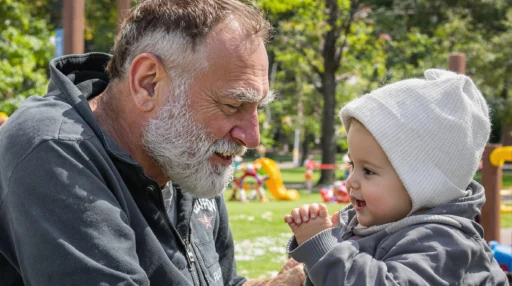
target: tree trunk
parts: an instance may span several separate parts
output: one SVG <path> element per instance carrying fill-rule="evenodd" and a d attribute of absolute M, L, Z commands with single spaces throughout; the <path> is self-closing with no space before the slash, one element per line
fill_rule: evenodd
<path fill-rule="evenodd" d="M 324 63 L 324 71 L 322 75 L 322 90 L 324 102 L 322 124 L 322 137 L 321 141 L 322 151 L 322 164 L 334 164 L 336 152 L 335 131 L 335 117 L 336 99 L 335 95 L 336 87 L 336 83 L 335 74 L 339 66 L 336 55 L 336 43 L 338 36 L 339 30 L 336 29 L 339 15 L 337 0 L 325 0 L 328 16 L 327 22 L 331 28 L 325 35 L 325 41 L 322 54 Z M 335 170 L 331 169 L 322 169 L 320 178 L 317 185 L 332 184 L 335 179 Z"/>
<path fill-rule="evenodd" d="M 325 81 L 323 98 L 324 102 L 322 124 L 322 136 L 321 140 L 322 154 L 322 164 L 335 164 L 336 149 L 335 134 L 335 122 L 336 114 L 335 110 L 336 104 L 335 93 L 336 85 L 334 73 L 330 74 L 325 73 Z M 335 179 L 335 170 L 331 169 L 322 169 L 320 178 L 317 185 L 321 185 L 332 184 Z"/>
<path fill-rule="evenodd" d="M 310 152 L 310 144 L 313 139 L 312 137 L 313 137 L 311 133 L 306 129 L 304 131 L 304 140 L 302 144 L 302 152 L 301 159 L 299 165 L 300 166 L 304 166 L 304 163 L 308 156 Z"/>

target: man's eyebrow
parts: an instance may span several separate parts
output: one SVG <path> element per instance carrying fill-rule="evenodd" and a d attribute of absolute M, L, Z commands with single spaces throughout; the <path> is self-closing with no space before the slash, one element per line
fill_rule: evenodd
<path fill-rule="evenodd" d="M 263 107 L 270 103 L 275 99 L 275 95 L 274 91 L 270 90 L 264 98 L 262 99 L 259 92 L 253 89 L 237 88 L 238 89 L 233 89 L 223 93 L 224 96 L 238 100 L 242 102 L 259 102 L 258 107 Z"/>
<path fill-rule="evenodd" d="M 267 94 L 259 104 L 258 107 L 261 108 L 265 107 L 266 106 L 275 100 L 276 96 L 276 94 L 273 90 L 269 90 L 269 92 Z"/>

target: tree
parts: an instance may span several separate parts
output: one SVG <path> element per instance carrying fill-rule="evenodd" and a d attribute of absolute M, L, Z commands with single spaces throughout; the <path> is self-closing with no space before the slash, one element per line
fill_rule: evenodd
<path fill-rule="evenodd" d="M 51 34 L 44 19 L 37 18 L 32 16 L 31 12 L 34 7 L 23 1 L 0 0 L 0 60 L 2 68 L 0 72 L 0 110 L 10 114 L 14 112 L 26 96 L 44 94 L 47 84 L 47 65 L 53 54 L 53 46 L 50 41 Z"/>
<path fill-rule="evenodd" d="M 337 0 L 314 1 L 310 0 L 290 0 L 277 3 L 273 1 L 262 1 L 261 5 L 265 10 L 273 12 L 278 11 L 280 18 L 277 24 L 277 33 L 271 48 L 275 56 L 275 60 L 292 74 L 307 79 L 308 84 L 314 87 L 315 91 L 309 94 L 297 93 L 309 96 L 301 99 L 304 109 L 314 109 L 321 105 L 322 111 L 318 112 L 322 118 L 316 122 L 321 122 L 322 164 L 334 164 L 336 151 L 336 131 L 339 124 L 336 119 L 340 101 L 344 101 L 351 98 L 363 90 L 371 89 L 375 84 L 371 79 L 377 79 L 384 75 L 385 68 L 384 64 L 385 56 L 382 52 L 382 46 L 386 40 L 379 39 L 373 30 L 373 23 L 368 18 L 369 8 L 362 5 L 360 1 Z M 318 184 L 324 184 L 331 183 L 335 179 L 334 170 L 322 170 Z M 321 100 L 315 97 L 315 93 L 321 95 Z M 340 91 L 340 87 L 347 88 Z M 299 98 L 294 98 L 296 103 Z"/>
<path fill-rule="evenodd" d="M 466 73 L 474 80 L 485 96 L 493 109 L 492 116 L 493 128 L 490 142 L 499 142 L 507 122 L 512 122 L 512 115 L 510 111 L 512 106 L 509 94 L 512 65 L 510 59 L 512 18 L 511 1 L 491 1 L 477 0 L 469 2 L 459 0 L 439 1 L 417 0 L 395 0 L 393 1 L 380 1 L 380 6 L 374 6 L 376 25 L 381 33 L 388 33 L 391 39 L 390 45 L 386 46 L 388 77 L 392 81 L 414 76 L 421 76 L 423 71 L 428 68 L 437 67 L 447 68 L 447 60 L 449 53 L 456 51 L 466 53 L 468 61 Z"/>

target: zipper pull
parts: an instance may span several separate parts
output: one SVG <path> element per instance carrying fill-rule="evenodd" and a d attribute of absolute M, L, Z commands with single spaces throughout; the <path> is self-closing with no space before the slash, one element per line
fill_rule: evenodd
<path fill-rule="evenodd" d="M 191 263 L 194 263 L 195 262 L 195 258 L 190 245 L 187 245 L 187 256 L 188 256 Z"/>
<path fill-rule="evenodd" d="M 342 240 L 346 240 L 352 236 L 353 236 L 354 232 L 353 233 L 353 229 L 348 230 L 350 231 L 345 232 L 342 236 Z"/>

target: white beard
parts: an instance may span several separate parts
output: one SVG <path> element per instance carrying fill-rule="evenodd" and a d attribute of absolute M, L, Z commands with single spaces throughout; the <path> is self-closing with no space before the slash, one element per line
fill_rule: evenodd
<path fill-rule="evenodd" d="M 197 197 L 210 198 L 222 193 L 233 178 L 233 166 L 214 165 L 210 161 L 215 153 L 230 153 L 241 156 L 245 153 L 246 147 L 238 144 L 231 140 L 224 138 L 216 142 L 212 135 L 201 125 L 195 122 L 187 100 L 189 95 L 184 92 L 185 88 L 178 88 L 169 95 L 169 102 L 159 113 L 156 119 L 151 119 L 142 131 L 143 135 L 142 143 L 145 148 L 167 176 L 174 182 L 178 184 L 186 191 Z"/>

